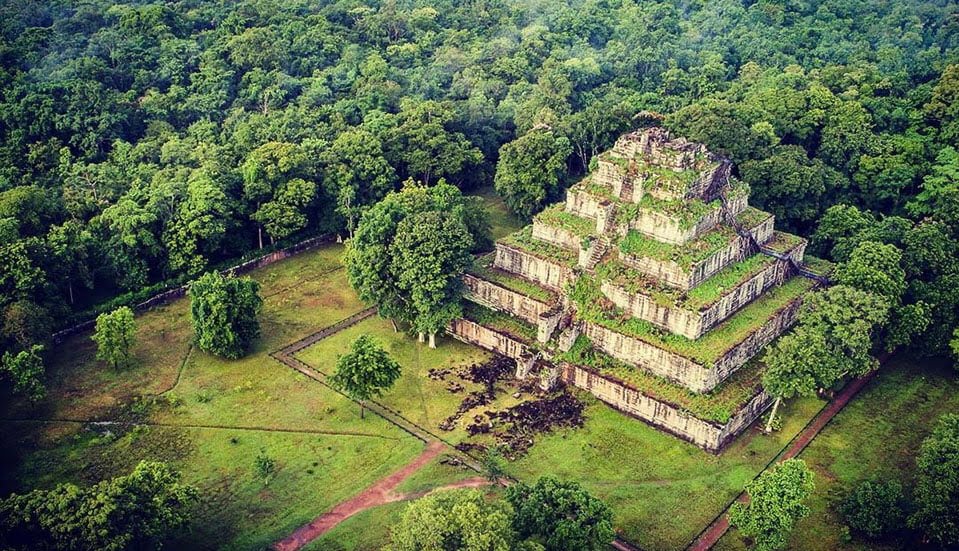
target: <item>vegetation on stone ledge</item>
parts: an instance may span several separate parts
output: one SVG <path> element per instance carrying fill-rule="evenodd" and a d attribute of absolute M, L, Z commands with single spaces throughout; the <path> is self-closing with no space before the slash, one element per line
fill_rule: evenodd
<path fill-rule="evenodd" d="M 499 332 L 505 333 L 522 341 L 531 342 L 536 340 L 537 332 L 535 327 L 520 319 L 469 301 L 464 301 L 463 308 L 464 318 Z"/>
<path fill-rule="evenodd" d="M 571 267 L 575 265 L 578 259 L 576 254 L 569 250 L 532 238 L 532 226 L 528 226 L 503 238 L 499 242 L 528 252 L 536 256 L 544 259 L 558 262 Z"/>
<path fill-rule="evenodd" d="M 475 276 L 499 285 L 510 290 L 524 295 L 535 300 L 551 304 L 557 300 L 555 293 L 524 278 L 508 272 L 493 267 L 493 255 L 491 254 L 476 259 L 471 267 L 467 268 L 466 272 Z"/>
<path fill-rule="evenodd" d="M 587 237 L 594 233 L 597 225 L 591 220 L 566 212 L 563 203 L 558 203 L 537 214 L 535 219 L 550 226 L 560 228 L 571 232 L 580 237 Z"/>
<path fill-rule="evenodd" d="M 701 419 L 722 424 L 728 422 L 731 417 L 757 393 L 759 387 L 762 364 L 755 359 L 742 367 L 721 385 L 709 393 L 697 394 L 680 385 L 636 367 L 629 365 L 594 348 L 588 337 L 580 335 L 570 350 L 557 356 L 557 360 L 587 367 L 618 380 L 655 399 L 668 403 Z"/>

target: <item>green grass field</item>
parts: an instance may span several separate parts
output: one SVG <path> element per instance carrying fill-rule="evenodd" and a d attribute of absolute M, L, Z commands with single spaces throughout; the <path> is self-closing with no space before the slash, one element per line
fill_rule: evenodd
<path fill-rule="evenodd" d="M 177 544 L 193 548 L 260 549 L 411 460 L 424 448 L 421 442 L 376 415 L 360 421 L 355 403 L 267 357 L 268 352 L 363 309 L 348 285 L 340 263 L 342 246 L 331 246 L 272 265 L 251 274 L 263 284 L 264 308 L 261 320 L 263 335 L 250 355 L 236 362 L 218 359 L 191 348 L 187 300 L 181 300 L 138 316 L 137 366 L 117 373 L 93 360 L 94 349 L 87 335 L 78 335 L 57 348 L 50 366 L 50 397 L 34 409 L 17 402 L 7 406 L 4 417 L 22 419 L 131 420 L 146 424 L 132 429 L 128 426 L 102 426 L 94 430 L 83 424 L 58 422 L 4 422 L 4 440 L 23 453 L 5 465 L 3 483 L 5 490 L 24 490 L 69 481 L 84 484 L 126 472 L 141 459 L 167 460 L 183 472 L 185 479 L 201 488 L 202 502 L 193 518 L 188 539 Z M 254 475 L 253 460 L 262 451 L 277 461 L 277 474 L 267 483 Z"/>
<path fill-rule="evenodd" d="M 897 356 L 881 369 L 877 378 L 840 412 L 800 456 L 816 473 L 814 495 L 807 501 L 812 513 L 797 524 L 789 545 L 790 549 L 817 551 L 848 549 L 909 549 L 912 542 L 891 541 L 881 544 L 854 539 L 848 542 L 843 536 L 843 522 L 836 510 L 837 503 L 860 482 L 870 477 L 901 479 L 907 496 L 913 482 L 915 467 L 915 456 L 923 439 L 928 436 L 941 414 L 959 411 L 959 377 L 954 369 L 944 361 L 918 360 Z M 715 549 L 730 550 L 746 549 L 736 530 L 730 530 Z"/>
<path fill-rule="evenodd" d="M 760 471 L 824 404 L 818 399 L 797 400 L 787 407 L 784 430 L 765 437 L 755 428 L 749 430 L 717 456 L 708 454 L 700 449 L 612 409 L 588 396 L 587 423 L 582 429 L 566 430 L 541 438 L 527 456 L 509 465 L 510 473 L 521 480 L 530 481 L 546 474 L 577 481 L 613 508 L 615 526 L 622 536 L 648 550 L 681 549 L 742 490 L 743 485 Z"/>

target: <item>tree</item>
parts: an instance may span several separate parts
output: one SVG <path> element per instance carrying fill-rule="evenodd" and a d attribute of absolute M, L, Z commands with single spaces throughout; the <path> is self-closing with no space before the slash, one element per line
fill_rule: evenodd
<path fill-rule="evenodd" d="M 385 158 L 382 142 L 374 133 L 362 128 L 355 128 L 342 133 L 338 136 L 329 149 L 324 184 L 331 188 L 330 195 L 336 198 L 337 206 L 335 211 L 346 219 L 348 233 L 351 237 L 363 212 L 382 198 L 396 185 L 396 174 Z"/>
<path fill-rule="evenodd" d="M 257 316 L 262 306 L 262 300 L 259 295 L 259 283 L 249 278 L 225 277 L 216 272 L 209 272 L 190 284 L 189 293 L 191 300 L 191 318 L 197 346 L 201 349 L 213 354 L 230 359 L 236 359 L 245 355 L 260 332 Z"/>
<path fill-rule="evenodd" d="M 430 188 L 408 184 L 399 192 L 393 192 L 364 213 L 347 251 L 346 264 L 350 283 L 365 303 L 377 305 L 380 316 L 413 324 L 425 332 L 442 326 L 444 318 L 455 312 L 459 297 L 453 290 L 459 284 L 457 280 L 464 266 L 463 248 L 473 252 L 476 242 L 489 242 L 489 226 L 484 211 L 470 198 L 464 198 L 458 189 L 442 181 Z M 419 223 L 403 221 L 428 212 L 441 213 L 418 218 Z M 414 281 L 416 272 L 429 279 Z M 469 244 L 462 230 L 464 226 L 468 232 Z M 421 261 L 426 263 L 421 266 L 415 264 Z"/>
<path fill-rule="evenodd" d="M 136 326 L 133 312 L 129 307 L 123 306 L 109 313 L 100 314 L 96 320 L 95 332 L 91 339 L 98 344 L 96 359 L 110 363 L 114 369 L 130 366 L 132 358 L 132 348 L 135 342 L 136 334 Z"/>
<path fill-rule="evenodd" d="M 444 551 L 449 550 L 472 551 L 510 551 L 517 549 L 515 535 L 511 526 L 511 515 L 508 507 L 501 501 L 487 502 L 479 491 L 473 490 L 440 490 L 412 502 L 404 511 L 398 524 L 391 529 L 390 551 Z"/>
<path fill-rule="evenodd" d="M 361 419 L 364 415 L 364 401 L 380 396 L 395 383 L 402 373 L 400 365 L 369 335 L 363 334 L 354 341 L 348 353 L 338 358 L 335 372 L 330 378 L 330 384 L 360 403 Z"/>
<path fill-rule="evenodd" d="M 415 177 L 428 186 L 439 178 L 450 178 L 470 166 L 482 163 L 483 155 L 462 133 L 451 131 L 447 129 L 453 119 L 453 112 L 449 105 L 430 100 L 406 98 L 401 103 L 398 126 L 396 132 L 402 146 L 402 158 L 406 166 L 406 176 Z"/>
<path fill-rule="evenodd" d="M 861 376 L 878 368 L 878 361 L 870 355 L 877 330 L 885 323 L 888 317 L 889 305 L 882 297 L 843 285 L 838 285 L 810 295 L 801 307 L 798 324 L 793 332 L 781 338 L 766 354 L 764 360 L 768 367 L 763 377 L 764 386 L 776 399 L 766 430 L 770 430 L 777 409 L 782 400 L 797 396 L 811 396 L 817 389 L 830 387 L 846 375 Z"/>
<path fill-rule="evenodd" d="M 731 506 L 728 515 L 730 524 L 738 528 L 742 535 L 753 539 L 753 547 L 760 551 L 770 551 L 783 548 L 796 522 L 808 514 L 809 508 L 802 503 L 814 490 L 813 473 L 801 459 L 789 459 L 777 465 L 746 485 L 745 490 L 748 496 L 748 503 L 737 502 Z"/>
<path fill-rule="evenodd" d="M 50 490 L 36 490 L 23 495 L 14 494 L 0 503 L 0 542 L 13 549 L 81 551 L 95 549 L 118 551 L 159 548 L 163 540 L 190 519 L 189 508 L 197 501 L 198 493 L 194 487 L 179 483 L 180 474 L 163 462 L 140 462 L 130 474 L 100 482 L 89 488 L 81 488 L 71 484 L 62 484 Z"/>
<path fill-rule="evenodd" d="M 465 224 L 453 214 L 439 211 L 426 211 L 413 214 L 399 223 L 393 243 L 393 271 L 399 278 L 397 284 L 409 298 L 413 314 L 413 325 L 422 337 L 424 333 L 429 335 L 429 348 L 435 348 L 435 334 L 446 327 L 450 321 L 460 315 L 461 280 L 459 276 L 473 262 L 470 253 L 472 238 Z"/>
<path fill-rule="evenodd" d="M 612 512 L 606 504 L 591 495 L 576 482 L 559 480 L 549 476 L 543 476 L 532 486 L 521 483 L 508 487 L 506 497 L 516 512 L 512 524 L 521 538 L 531 537 L 541 542 L 547 551 L 561 551 L 570 549 L 589 550 L 606 549 L 614 538 L 612 523 Z"/>
<path fill-rule="evenodd" d="M 40 345 L 34 345 L 27 349 L 14 354 L 8 351 L 4 353 L 0 362 L 0 372 L 7 374 L 13 382 L 13 389 L 16 394 L 24 395 L 32 402 L 38 402 L 46 396 L 46 390 L 43 382 L 45 371 L 41 355 L 44 347 Z"/>
<path fill-rule="evenodd" d="M 910 526 L 921 531 L 925 539 L 943 548 L 953 548 L 959 544 L 959 415 L 947 414 L 941 417 L 931 435 L 924 440 L 917 458 L 916 486 L 914 492 L 916 510 L 909 519 Z"/>
<path fill-rule="evenodd" d="M 862 483 L 841 502 L 840 510 L 847 524 L 853 531 L 871 539 L 878 539 L 894 532 L 902 527 L 905 519 L 904 506 L 904 500 L 901 484 L 895 480 L 867 480 Z"/>
<path fill-rule="evenodd" d="M 954 228 L 959 227 L 959 151 L 953 147 L 944 147 L 936 157 L 936 162 L 929 174 L 923 178 L 921 192 L 911 201 L 907 204 L 907 208 L 914 216 L 932 216 L 948 224 Z"/>
<path fill-rule="evenodd" d="M 566 137 L 558 135 L 548 128 L 536 127 L 523 136 L 503 146 L 500 150 L 500 158 L 497 164 L 494 185 L 496 190 L 503 198 L 510 210 L 525 219 L 529 219 L 551 199 L 555 198 L 558 194 L 566 167 L 566 160 L 572 153 L 570 142 Z"/>
<path fill-rule="evenodd" d="M 309 181 L 308 158 L 302 147 L 289 142 L 268 142 L 252 151 L 241 166 L 244 198 L 250 203 L 251 219 L 259 223 L 257 236 L 259 247 L 263 247 L 262 231 L 265 227 L 272 240 L 283 238 L 307 226 L 307 210 L 316 197 L 317 189 L 315 182 Z"/>

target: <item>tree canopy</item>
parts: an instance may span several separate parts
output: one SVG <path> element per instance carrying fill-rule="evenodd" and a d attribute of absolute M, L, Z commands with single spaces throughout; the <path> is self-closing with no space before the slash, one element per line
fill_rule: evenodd
<path fill-rule="evenodd" d="M 378 396 L 390 388 L 401 375 L 401 367 L 371 336 L 363 334 L 354 341 L 349 352 L 338 358 L 335 372 L 330 378 L 330 384 L 354 399 L 360 401 L 362 418 L 364 406 L 362 402 Z"/>
<path fill-rule="evenodd" d="M 250 278 L 226 277 L 216 272 L 208 272 L 190 284 L 189 291 L 191 302 L 191 317 L 197 346 L 201 349 L 213 354 L 230 359 L 240 358 L 247 353 L 260 332 L 258 315 L 263 303 L 259 295 L 259 283 Z"/>
<path fill-rule="evenodd" d="M 801 459 L 788 459 L 759 475 L 756 479 L 747 484 L 745 490 L 749 498 L 747 503 L 739 502 L 732 505 L 729 511 L 730 524 L 736 527 L 742 535 L 753 539 L 753 548 L 762 551 L 771 551 L 784 548 L 796 522 L 809 514 L 809 507 L 802 503 L 814 491 L 813 473 Z"/>

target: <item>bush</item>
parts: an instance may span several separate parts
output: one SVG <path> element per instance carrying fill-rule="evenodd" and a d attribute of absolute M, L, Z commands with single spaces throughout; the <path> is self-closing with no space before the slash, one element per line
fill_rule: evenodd
<path fill-rule="evenodd" d="M 868 480 L 861 484 L 842 501 L 840 511 L 845 521 L 852 531 L 869 539 L 878 539 L 894 532 L 902 526 L 905 520 L 904 501 L 901 484 L 895 480 L 886 481 Z"/>

